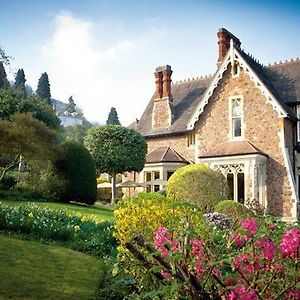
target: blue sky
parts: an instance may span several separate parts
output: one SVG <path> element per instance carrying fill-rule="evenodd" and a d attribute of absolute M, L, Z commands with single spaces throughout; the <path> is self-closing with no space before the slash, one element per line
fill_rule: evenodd
<path fill-rule="evenodd" d="M 209 74 L 215 72 L 217 56 L 217 42 L 216 33 L 220 27 L 224 27 L 240 38 L 243 48 L 265 64 L 300 56 L 300 41 L 299 37 L 300 19 L 300 1 L 193 1 L 189 0 L 181 1 L 144 1 L 75 0 L 27 1 L 0 1 L 0 45 L 10 55 L 14 57 L 8 72 L 11 79 L 18 68 L 24 68 L 28 83 L 35 89 L 41 72 L 47 71 L 50 78 L 52 96 L 65 102 L 71 94 L 82 109 L 90 121 L 105 122 L 111 106 L 116 106 L 121 121 L 125 126 L 141 114 L 154 90 L 154 70 L 158 65 L 171 64 L 173 71 L 173 81 Z"/>

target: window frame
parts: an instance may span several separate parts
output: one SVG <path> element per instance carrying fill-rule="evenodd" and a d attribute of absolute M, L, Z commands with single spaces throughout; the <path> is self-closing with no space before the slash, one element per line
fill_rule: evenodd
<path fill-rule="evenodd" d="M 193 131 L 191 131 L 187 132 L 187 146 L 190 147 L 195 147 L 196 143 L 196 134 L 194 129 Z"/>
<path fill-rule="evenodd" d="M 243 110 L 244 106 L 243 104 L 244 100 L 242 95 L 237 95 L 233 96 L 230 96 L 229 99 L 229 140 L 243 140 L 244 138 L 244 114 Z M 234 131 L 233 120 L 238 118 L 233 117 L 233 110 L 232 112 L 233 105 L 232 105 L 234 100 L 237 100 L 235 99 L 240 99 L 241 115 L 240 114 L 241 126 L 241 134 L 240 136 L 236 136 L 234 135 Z"/>

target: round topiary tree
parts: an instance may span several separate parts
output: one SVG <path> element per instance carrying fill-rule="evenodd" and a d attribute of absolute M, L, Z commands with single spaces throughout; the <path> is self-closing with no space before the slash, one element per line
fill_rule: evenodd
<path fill-rule="evenodd" d="M 254 218 L 255 216 L 254 212 L 245 206 L 244 204 L 236 202 L 232 200 L 223 200 L 215 205 L 214 210 L 215 211 L 223 214 L 230 218 L 233 223 L 235 223 L 245 219 Z"/>
<path fill-rule="evenodd" d="M 204 164 L 192 164 L 180 168 L 169 178 L 167 185 L 167 196 L 175 199 L 189 202 L 198 206 L 202 213 L 207 213 L 213 211 L 214 206 L 220 201 L 227 198 L 227 185 L 225 177 L 220 173 L 213 170 Z"/>
<path fill-rule="evenodd" d="M 90 152 L 94 158 L 97 170 L 100 173 L 108 173 L 112 179 L 112 199 L 111 204 L 115 205 L 116 185 L 116 175 L 120 173 L 134 171 L 139 172 L 143 169 L 145 162 L 145 158 L 147 150 L 147 144 L 143 136 L 139 133 L 132 129 L 117 125 L 107 125 L 105 126 L 91 127 L 84 139 L 84 144 Z"/>
<path fill-rule="evenodd" d="M 76 142 L 72 141 L 67 141 L 62 144 L 63 152 L 63 157 L 55 162 L 55 166 L 58 173 L 64 179 L 65 183 L 65 188 L 62 192 L 60 196 L 61 200 L 65 202 L 74 201 L 82 203 L 90 204 L 94 204 L 96 200 L 97 194 L 96 171 L 94 160 L 88 150 L 82 145 Z"/>

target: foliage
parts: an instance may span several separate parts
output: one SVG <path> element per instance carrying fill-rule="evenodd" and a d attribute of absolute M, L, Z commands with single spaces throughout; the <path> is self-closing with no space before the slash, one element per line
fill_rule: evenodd
<path fill-rule="evenodd" d="M 25 74 L 23 69 L 19 69 L 16 75 L 15 80 L 14 88 L 19 91 L 23 93 L 24 94 L 26 94 L 25 82 L 26 82 Z"/>
<path fill-rule="evenodd" d="M 22 101 L 21 100 L 19 112 L 24 113 L 32 113 L 33 117 L 38 120 L 42 122 L 49 127 L 56 130 L 60 129 L 60 121 L 52 107 L 36 95 L 32 95 L 27 97 Z"/>
<path fill-rule="evenodd" d="M 115 186 L 116 174 L 131 171 L 141 171 L 144 167 L 146 151 L 147 151 L 147 145 L 145 140 L 142 135 L 132 129 L 116 125 L 108 125 L 106 126 L 100 126 L 89 129 L 88 133 L 84 140 L 85 145 L 92 155 L 96 164 L 96 168 L 99 173 L 109 173 L 112 177 L 112 204 L 114 204 L 115 192 Z"/>
<path fill-rule="evenodd" d="M 0 89 L 3 88 L 7 88 L 9 87 L 9 83 L 7 79 L 7 75 L 2 61 L 0 59 Z"/>
<path fill-rule="evenodd" d="M 5 175 L 0 182 L 0 191 L 1 189 L 6 190 L 8 190 L 12 188 L 17 184 L 17 180 L 16 180 L 15 176 L 9 175 Z"/>
<path fill-rule="evenodd" d="M 0 273 L 0 280 L 1 284 L 0 295 L 0 299 L 25 299 L 29 300 L 38 299 L 53 299 L 57 300 L 76 299 L 94 299 L 95 293 L 97 286 L 99 269 L 101 266 L 101 259 L 85 254 L 77 252 L 67 248 L 55 245 L 44 244 L 34 241 L 22 240 L 15 235 L 11 236 L 0 234 L 0 260 L 1 264 Z"/>
<path fill-rule="evenodd" d="M 121 123 L 120 123 L 116 109 L 117 108 L 111 107 L 111 109 L 109 113 L 108 118 L 106 122 L 106 125 L 121 125 Z"/>
<path fill-rule="evenodd" d="M 43 74 L 42 72 L 40 79 L 39 77 L 38 86 L 36 92 L 37 95 L 41 98 L 46 100 L 49 105 L 51 105 L 51 96 L 49 79 L 48 75 L 45 71 Z"/>
<path fill-rule="evenodd" d="M 144 274 L 148 273 L 152 274 L 152 279 L 145 288 L 147 294 L 151 291 L 152 299 L 269 299 L 299 299 L 300 293 L 299 263 L 300 247 L 300 233 L 299 228 L 268 223 L 262 228 L 258 228 L 255 219 L 248 219 L 241 222 L 241 227 L 236 231 L 211 230 L 208 235 L 196 236 L 187 232 L 183 238 L 175 236 L 173 231 L 165 227 L 159 227 L 153 240 L 139 236 L 128 243 L 127 247 L 130 251 L 140 262 L 144 269 Z"/>
<path fill-rule="evenodd" d="M 233 223 L 249 218 L 254 218 L 255 214 L 243 204 L 241 203 L 236 202 L 232 200 L 223 200 L 215 205 L 214 210 L 227 216 L 231 219 Z"/>
<path fill-rule="evenodd" d="M 53 129 L 58 129 L 60 126 L 60 120 L 59 120 L 51 106 L 50 106 L 44 101 L 40 98 L 36 96 L 27 96 L 19 91 L 14 92 L 12 89 L 0 89 L 0 119 L 10 119 L 13 114 L 18 113 L 32 113 L 33 117 Z"/>
<path fill-rule="evenodd" d="M 85 135 L 86 136 L 88 129 L 92 127 L 91 125 L 87 124 L 81 124 L 83 125 L 77 124 L 79 125 L 69 126 L 68 126 L 64 129 L 65 131 L 66 138 L 74 141 L 78 143 L 83 144 L 84 140 Z"/>
<path fill-rule="evenodd" d="M 31 204 L 16 206 L 8 206 L 0 203 L 0 230 L 7 232 L 17 233 L 30 236 L 43 241 L 58 241 L 62 243 L 66 246 L 79 251 L 98 256 L 112 255 L 115 252 L 116 242 L 112 235 L 113 231 L 113 223 L 108 221 L 96 223 L 85 216 L 81 217 L 70 215 L 65 211 L 61 209 L 53 209 L 46 207 L 42 207 Z"/>
<path fill-rule="evenodd" d="M 211 212 L 213 213 L 208 213 L 203 215 L 206 220 L 214 226 L 214 228 L 219 229 L 230 229 L 232 225 L 231 219 L 224 215 L 218 212 Z"/>
<path fill-rule="evenodd" d="M 62 192 L 60 196 L 61 201 L 74 201 L 82 203 L 93 204 L 96 200 L 97 195 L 96 176 L 96 171 L 94 162 L 92 156 L 84 146 L 78 143 L 71 141 L 67 141 L 62 144 L 63 152 L 62 157 L 55 162 L 55 165 L 58 173 L 64 180 L 66 184 L 65 188 Z"/>
<path fill-rule="evenodd" d="M 126 299 L 133 293 L 135 289 L 133 280 L 131 276 L 127 274 L 120 273 L 113 275 L 113 261 L 102 261 L 100 269 L 100 275 L 98 287 L 96 294 L 96 300 L 121 300 Z"/>
<path fill-rule="evenodd" d="M 166 188 L 167 188 L 167 195 L 172 198 L 179 200 L 183 200 L 197 205 L 203 213 L 212 212 L 214 205 L 223 199 L 227 197 L 227 185 L 226 180 L 223 175 L 213 170 L 204 164 L 194 164 L 186 166 L 180 168 L 174 172 L 168 181 Z"/>
<path fill-rule="evenodd" d="M 173 229 L 174 235 L 180 237 L 184 234 L 184 230 L 191 230 L 202 221 L 202 216 L 194 206 L 180 202 L 179 203 L 156 193 L 140 193 L 139 196 L 126 198 L 119 201 L 117 208 L 114 212 L 116 222 L 114 235 L 118 240 L 120 244 L 118 248 L 121 261 L 125 264 L 125 268 L 135 273 L 141 272 L 140 268 L 135 267 L 134 260 L 132 256 L 127 257 L 129 252 L 126 249 L 126 244 L 132 240 L 136 236 L 141 234 L 149 240 L 152 240 L 155 234 L 156 229 L 161 226 L 168 226 Z"/>
<path fill-rule="evenodd" d="M 70 96 L 68 99 L 68 103 L 66 107 L 66 111 L 70 114 L 75 113 L 76 111 L 76 105 L 74 101 L 73 96 Z"/>
<path fill-rule="evenodd" d="M 0 143 L 0 152 L 2 155 L 9 154 L 13 159 L 0 176 L 0 180 L 10 168 L 14 167 L 19 161 L 20 154 L 29 160 L 31 159 L 46 160 L 54 158 L 58 154 L 55 142 L 55 132 L 50 129 L 39 121 L 33 118 L 31 114 L 18 114 L 11 116 L 11 121 L 5 120 L 0 121 L 0 135 L 3 140 L 5 140 L 5 143 Z"/>

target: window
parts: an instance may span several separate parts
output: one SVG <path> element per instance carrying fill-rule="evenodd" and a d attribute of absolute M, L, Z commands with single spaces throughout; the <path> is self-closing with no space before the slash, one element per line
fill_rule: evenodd
<path fill-rule="evenodd" d="M 239 138 L 243 137 L 242 136 L 242 98 L 240 97 L 232 97 L 234 98 L 230 98 L 231 102 L 231 121 L 230 119 L 231 124 L 230 129 L 231 127 L 231 135 L 232 139 Z"/>
<path fill-rule="evenodd" d="M 169 179 L 172 175 L 174 172 L 175 171 L 167 171 L 167 180 L 169 180 Z"/>
<path fill-rule="evenodd" d="M 160 173 L 159 171 L 155 171 L 149 172 L 151 171 L 144 173 L 145 182 L 152 181 L 158 179 L 160 179 Z M 153 185 L 153 184 L 146 187 L 146 192 L 154 192 L 159 191 L 160 187 L 159 185 Z"/>
<path fill-rule="evenodd" d="M 190 131 L 192 132 L 188 132 L 187 141 L 188 147 L 196 145 L 195 144 L 195 131 Z"/>

